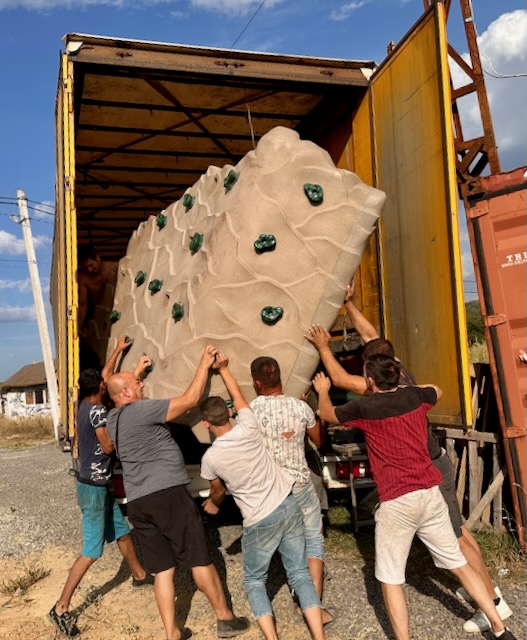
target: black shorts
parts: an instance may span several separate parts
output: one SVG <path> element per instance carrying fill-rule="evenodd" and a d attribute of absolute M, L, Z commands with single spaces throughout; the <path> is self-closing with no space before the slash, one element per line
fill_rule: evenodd
<path fill-rule="evenodd" d="M 143 556 L 145 569 L 153 574 L 173 568 L 178 563 L 188 568 L 210 565 L 212 561 L 208 551 L 205 533 L 199 511 L 192 497 L 185 486 L 175 486 L 134 500 L 128 504 L 128 516 L 136 532 Z"/>
<path fill-rule="evenodd" d="M 463 523 L 462 515 L 460 511 L 456 493 L 455 478 L 455 474 L 453 465 L 448 455 L 443 452 L 441 456 L 431 461 L 433 465 L 441 472 L 443 480 L 439 488 L 447 504 L 449 512 L 449 516 L 456 536 L 458 538 L 462 537 L 463 533 L 461 527 Z"/>

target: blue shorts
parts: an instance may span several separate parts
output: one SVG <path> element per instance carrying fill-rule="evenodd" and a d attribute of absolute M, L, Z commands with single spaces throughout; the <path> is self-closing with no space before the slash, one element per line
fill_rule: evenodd
<path fill-rule="evenodd" d="M 82 513 L 83 539 L 83 548 L 81 554 L 86 557 L 95 559 L 100 558 L 103 552 L 104 542 L 112 542 L 131 532 L 119 507 L 115 502 L 107 486 L 96 486 L 77 482 L 77 501 Z"/>

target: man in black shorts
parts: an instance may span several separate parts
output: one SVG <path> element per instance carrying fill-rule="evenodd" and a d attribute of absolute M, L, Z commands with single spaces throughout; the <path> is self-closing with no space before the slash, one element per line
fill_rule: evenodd
<path fill-rule="evenodd" d="M 483 580 L 488 593 L 492 597 L 502 621 L 508 619 L 512 613 L 499 588 L 495 586 L 486 567 L 478 543 L 468 529 L 464 526 L 456 495 L 455 474 L 452 463 L 445 450 L 441 448 L 430 426 L 428 432 L 428 449 L 433 464 L 441 472 L 443 479 L 440 490 L 447 504 L 452 525 L 462 552 L 467 561 Z M 330 333 L 319 325 L 313 325 L 308 331 L 306 337 L 318 350 L 329 377 L 335 386 L 362 395 L 369 393 L 363 376 L 348 374 L 335 357 L 329 346 Z M 377 331 L 356 306 L 353 299 L 355 285 L 353 280 L 347 289 L 344 303 L 349 317 L 365 345 L 363 353 L 364 360 L 373 355 L 379 354 L 395 357 L 393 346 L 389 340 L 381 339 Z M 467 633 L 476 633 L 490 629 L 490 623 L 487 616 L 478 608 L 473 617 L 464 623 L 463 628 Z M 400 384 L 416 385 L 415 377 L 401 364 L 401 373 Z M 456 592 L 456 597 L 463 602 L 472 603 L 471 598 L 461 586 Z"/>
<path fill-rule="evenodd" d="M 137 534 L 143 554 L 145 566 L 155 575 L 154 592 L 168 640 L 181 640 L 182 635 L 175 618 L 174 574 L 176 562 L 191 569 L 196 586 L 204 593 L 216 614 L 218 638 L 233 637 L 248 630 L 250 623 L 246 618 L 235 617 L 227 604 L 219 576 L 208 552 L 205 535 L 199 511 L 185 486 L 189 481 L 181 451 L 171 436 L 167 423 L 175 420 L 197 405 L 204 390 L 217 350 L 209 345 L 204 351 L 193 380 L 182 396 L 164 400 L 143 400 L 143 382 L 132 373 L 122 372 L 111 377 L 108 382 L 108 391 L 115 405 L 108 415 L 108 431 L 123 468 L 124 482 L 128 500 L 128 515 Z"/>

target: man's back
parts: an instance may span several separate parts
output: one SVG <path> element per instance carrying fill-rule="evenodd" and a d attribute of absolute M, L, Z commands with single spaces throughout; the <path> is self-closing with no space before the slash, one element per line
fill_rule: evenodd
<path fill-rule="evenodd" d="M 123 467 L 125 487 L 129 501 L 164 489 L 190 483 L 181 451 L 171 436 L 170 431 L 165 422 L 169 400 L 150 400 L 144 399 L 122 406 L 119 410 L 113 409 L 109 412 L 107 425 L 109 434 Z"/>
<path fill-rule="evenodd" d="M 433 388 L 403 387 L 387 392 L 378 392 L 368 397 L 364 397 L 335 408 L 335 413 L 341 425 L 359 428 L 364 431 L 370 460 L 381 500 L 389 500 L 409 492 L 430 487 L 441 483 L 441 474 L 432 466 L 427 446 L 427 436 L 428 426 L 425 413 L 436 401 L 436 394 Z"/>
<path fill-rule="evenodd" d="M 304 442 L 306 430 L 315 424 L 315 415 L 307 403 L 291 396 L 281 395 L 259 395 L 249 404 L 258 420 L 265 444 L 276 463 L 287 471 L 295 481 L 307 482 L 309 477 L 309 470 L 305 457 L 305 447 Z"/>
<path fill-rule="evenodd" d="M 236 425 L 229 431 L 215 440 L 202 459 L 202 477 L 211 481 L 217 477 L 222 479 L 233 496 L 244 517 L 244 526 L 250 526 L 258 522 L 274 511 L 291 491 L 292 481 L 286 473 L 275 464 L 264 445 L 257 421 L 252 411 L 246 408 L 240 410 Z"/>
<path fill-rule="evenodd" d="M 96 435 L 96 429 L 106 426 L 107 411 L 104 405 L 91 402 L 80 402 L 77 419 L 79 450 L 79 479 L 91 484 L 106 485 L 110 480 L 112 461 L 111 456 L 104 453 Z"/>

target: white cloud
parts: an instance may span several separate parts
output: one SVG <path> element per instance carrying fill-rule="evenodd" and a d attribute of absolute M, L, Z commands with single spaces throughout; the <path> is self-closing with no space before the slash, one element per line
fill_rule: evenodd
<path fill-rule="evenodd" d="M 49 218 L 49 216 L 54 216 L 54 212 L 55 206 L 52 201 L 42 201 L 41 203 L 32 205 L 32 215 L 38 218 Z"/>
<path fill-rule="evenodd" d="M 527 81 L 527 77 L 505 78 L 496 78 L 485 73 L 485 82 L 502 169 L 506 171 L 527 163 L 527 120 L 525 116 L 525 98 Z M 518 10 L 503 14 L 489 25 L 488 29 L 478 37 L 478 42 L 482 64 L 485 71 L 497 75 L 509 75 L 527 72 L 527 10 Z M 482 135 L 480 113 L 475 94 L 458 100 L 464 137 L 468 139 Z M 454 87 L 458 88 L 468 83 L 469 79 L 456 64 L 452 63 L 451 68 Z M 468 52 L 461 55 L 468 62 Z"/>
<path fill-rule="evenodd" d="M 25 245 L 23 240 L 10 233 L 0 229 L 0 254 L 11 255 L 20 255 L 25 254 Z M 33 241 L 35 250 L 51 243 L 51 238 L 47 236 L 38 235 L 40 236 L 33 236 Z"/>
<path fill-rule="evenodd" d="M 4 280 L 0 279 L 0 290 L 16 290 L 22 293 L 29 293 L 32 291 L 31 286 L 31 282 L 29 278 L 22 280 Z"/>
<path fill-rule="evenodd" d="M 0 0 L 0 10 L 22 8 L 30 10 L 46 10 L 58 8 L 79 9 L 100 5 L 112 6 L 116 8 L 139 8 L 163 4 L 167 5 L 178 4 L 178 0 Z M 244 15 L 257 8 L 261 4 L 261 0 L 189 0 L 189 4 L 193 7 L 201 9 L 210 10 L 233 15 Z M 268 9 L 284 0 L 267 0 L 265 5 Z M 180 18 L 187 17 L 184 12 L 177 10 L 171 13 L 172 17 Z"/>
<path fill-rule="evenodd" d="M 177 10 L 175 11 L 171 11 L 170 14 L 171 17 L 177 20 L 183 20 L 188 18 L 189 14 L 182 11 Z"/>
<path fill-rule="evenodd" d="M 12 234 L 0 229 L 0 254 L 15 255 L 19 255 L 25 253 L 25 246 L 23 240 L 19 238 Z"/>
<path fill-rule="evenodd" d="M 222 13 L 234 15 L 245 15 L 258 8 L 261 3 L 261 0 L 190 0 L 190 4 L 196 8 L 216 11 Z M 270 8 L 282 2 L 284 0 L 266 0 L 265 8 Z"/>
<path fill-rule="evenodd" d="M 24 307 L 6 306 L 0 305 L 0 323 L 4 323 L 26 321 L 34 321 L 36 317 L 35 310 L 33 305 Z"/>
<path fill-rule="evenodd" d="M 342 5 L 337 9 L 332 11 L 329 16 L 331 20 L 338 21 L 343 21 L 347 19 L 353 12 L 369 3 L 370 0 L 356 0 Z"/>

